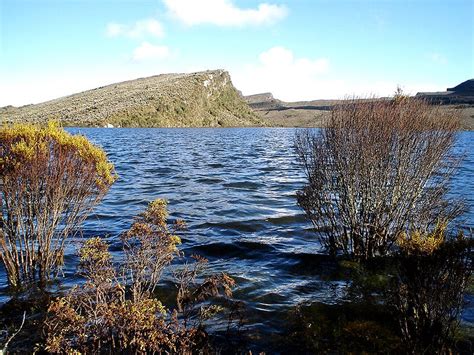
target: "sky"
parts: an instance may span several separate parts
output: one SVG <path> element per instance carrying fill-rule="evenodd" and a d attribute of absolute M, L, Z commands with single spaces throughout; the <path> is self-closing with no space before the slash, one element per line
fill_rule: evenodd
<path fill-rule="evenodd" d="M 398 86 L 411 95 L 419 91 L 442 91 L 474 76 L 474 0 L 469 0 L 0 0 L 0 106 L 37 103 L 89 89 L 125 80 L 171 72 L 191 72 L 212 69 L 224 69 L 230 72 L 234 85 L 246 95 L 271 91 L 276 98 L 288 101 L 337 98 L 355 95 L 387 96 L 393 94 Z"/>

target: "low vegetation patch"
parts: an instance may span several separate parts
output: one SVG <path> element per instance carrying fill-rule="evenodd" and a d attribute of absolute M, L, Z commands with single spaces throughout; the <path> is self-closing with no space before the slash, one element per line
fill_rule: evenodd
<path fill-rule="evenodd" d="M 122 235 L 124 259 L 118 266 L 114 265 L 107 243 L 99 238 L 93 238 L 86 241 L 80 251 L 79 273 L 87 280 L 84 285 L 74 288 L 64 296 L 53 301 L 49 307 L 44 329 L 46 337 L 46 350 L 53 352 L 71 352 L 92 353 L 125 351 L 132 353 L 190 353 L 199 349 L 204 352 L 210 346 L 203 322 L 221 311 L 222 307 L 202 303 L 218 296 L 231 297 L 234 280 L 225 274 L 212 275 L 205 278 L 203 282 L 197 284 L 196 279 L 202 271 L 207 260 L 196 257 L 192 267 L 187 266 L 176 272 L 177 288 L 176 308 L 171 310 L 155 297 L 155 290 L 158 286 L 163 271 L 175 258 L 181 255 L 177 247 L 181 240 L 175 233 L 184 227 L 184 222 L 178 221 L 170 228 L 166 223 L 167 216 L 166 203 L 162 199 L 151 202 L 145 212 L 139 215 L 129 230 Z"/>

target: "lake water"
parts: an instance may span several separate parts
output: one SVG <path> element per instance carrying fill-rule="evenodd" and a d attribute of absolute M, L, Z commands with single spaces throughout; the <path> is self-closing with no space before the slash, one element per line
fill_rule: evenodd
<path fill-rule="evenodd" d="M 345 282 L 324 277 L 330 267 L 323 255 L 318 255 L 322 250 L 301 210 L 296 203 L 295 193 L 304 183 L 303 173 L 297 165 L 293 148 L 294 129 L 270 128 L 251 129 L 70 129 L 75 133 L 81 133 L 106 150 L 110 159 L 115 165 L 119 178 L 93 216 L 86 223 L 84 232 L 86 236 L 109 234 L 113 250 L 119 250 L 117 235 L 128 228 L 134 216 L 145 208 L 148 202 L 158 197 L 168 199 L 171 218 L 184 218 L 190 230 L 184 235 L 182 249 L 186 255 L 199 254 L 209 259 L 210 272 L 225 271 L 238 281 L 234 297 L 244 301 L 248 312 L 248 328 L 265 332 L 277 331 L 287 309 L 303 301 L 312 300 L 333 303 L 343 296 Z M 453 193 L 464 197 L 471 210 L 461 223 L 464 228 L 474 227 L 473 209 L 474 203 L 474 132 L 462 132 L 458 147 L 468 153 L 454 181 Z M 463 315 L 464 322 L 474 322 L 474 313 L 469 305 Z M 67 282 L 74 283 L 74 266 L 65 269 Z M 68 260 L 75 261 L 74 255 L 68 255 Z"/>

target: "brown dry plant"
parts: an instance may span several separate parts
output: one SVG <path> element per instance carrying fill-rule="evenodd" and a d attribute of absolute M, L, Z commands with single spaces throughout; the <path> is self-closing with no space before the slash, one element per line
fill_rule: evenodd
<path fill-rule="evenodd" d="M 167 222 L 168 213 L 166 201 L 158 199 L 149 204 L 147 209 L 137 217 L 129 230 L 122 235 L 124 258 L 121 265 L 113 265 L 112 256 L 105 241 L 100 238 L 89 239 L 80 250 L 79 273 L 87 280 L 82 287 L 75 287 L 64 296 L 57 299 L 51 303 L 45 323 L 46 350 L 53 353 L 114 353 L 118 352 L 138 354 L 153 353 L 178 353 L 189 354 L 196 350 L 202 351 L 208 347 L 207 337 L 203 323 L 206 317 L 211 317 L 219 310 L 217 306 L 200 306 L 199 302 L 207 302 L 212 297 L 223 295 L 230 298 L 234 281 L 225 274 L 207 277 L 203 283 L 196 283 L 197 275 L 204 270 L 205 259 L 199 258 L 193 266 L 186 265 L 178 274 L 184 275 L 177 280 L 178 294 L 177 298 L 178 310 L 168 310 L 154 294 L 165 268 L 177 257 L 182 255 L 177 247 L 181 240 L 175 233 L 185 227 L 184 222 L 178 219 L 171 227 Z M 198 309 L 192 311 L 191 305 Z"/>
<path fill-rule="evenodd" d="M 131 227 L 127 232 L 123 233 L 121 238 L 125 249 L 125 261 L 123 268 L 122 275 L 126 283 L 131 285 L 132 297 L 134 300 L 138 300 L 150 297 L 153 293 L 161 277 L 163 270 L 175 257 L 181 255 L 177 247 L 181 242 L 180 237 L 176 235 L 177 231 L 184 229 L 185 225 L 183 221 L 177 220 L 170 229 L 167 222 L 168 213 L 167 210 L 167 202 L 162 199 L 156 199 L 149 204 L 147 209 L 136 217 L 134 222 Z"/>
<path fill-rule="evenodd" d="M 454 150 L 459 123 L 457 117 L 451 112 L 417 99 L 407 97 L 398 93 L 393 100 L 371 100 L 351 99 L 335 107 L 320 131 L 309 130 L 301 131 L 296 136 L 295 145 L 307 178 L 307 183 L 297 195 L 298 203 L 304 210 L 319 234 L 324 245 L 333 254 L 341 252 L 363 259 L 388 254 L 401 232 L 408 233 L 413 230 L 424 232 L 433 227 L 439 219 L 450 222 L 464 210 L 461 202 L 447 199 L 450 180 L 461 158 Z"/>
<path fill-rule="evenodd" d="M 464 303 L 464 294 L 469 279 L 472 273 L 472 256 L 471 251 L 474 244 L 473 239 L 465 236 L 461 233 L 455 238 L 447 236 L 446 222 L 439 222 L 432 231 L 427 233 L 416 231 L 409 235 L 402 232 L 397 241 L 399 248 L 396 259 L 396 269 L 390 291 L 389 303 L 395 310 L 395 315 L 399 322 L 404 347 L 408 353 L 451 353 L 453 349 L 453 340 L 459 325 L 459 319 Z"/>
<path fill-rule="evenodd" d="M 206 265 L 208 261 L 204 258 L 194 254 L 192 257 L 195 261 L 192 265 L 186 264 L 174 273 L 178 291 L 176 299 L 177 310 L 181 316 L 184 325 L 187 326 L 191 325 L 195 328 L 202 329 L 204 325 L 203 322 L 211 318 L 224 310 L 224 306 L 212 304 L 203 304 L 201 303 L 216 296 L 223 295 L 228 298 L 232 298 L 232 289 L 235 285 L 235 281 L 225 273 L 214 274 L 207 277 L 201 283 L 197 282 L 198 275 L 203 274 Z M 233 322 L 233 319 L 228 322 Z"/>
<path fill-rule="evenodd" d="M 109 162 L 104 151 L 91 143 L 83 136 L 69 134 L 52 122 L 45 127 L 26 125 L 13 125 L 0 128 L 0 258 L 6 269 L 9 285 L 16 288 L 38 281 L 43 285 L 50 278 L 56 276 L 62 265 L 66 240 L 78 232 L 81 224 L 106 193 L 116 178 L 113 165 Z"/>

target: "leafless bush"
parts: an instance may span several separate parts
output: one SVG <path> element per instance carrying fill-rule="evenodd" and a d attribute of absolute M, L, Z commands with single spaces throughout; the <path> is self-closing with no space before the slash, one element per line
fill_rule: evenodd
<path fill-rule="evenodd" d="M 0 131 L 0 256 L 7 273 L 9 284 L 16 288 L 39 280 L 43 284 L 52 276 L 56 274 L 62 265 L 65 244 L 68 237 L 77 232 L 79 226 L 96 204 L 100 201 L 116 178 L 113 166 L 108 161 L 104 151 L 93 145 L 84 136 L 72 136 L 52 123 L 45 127 L 23 125 L 3 126 Z"/>
<path fill-rule="evenodd" d="M 414 230 L 428 231 L 440 219 L 450 221 L 462 212 L 462 204 L 447 199 L 446 195 L 451 177 L 461 158 L 453 152 L 459 122 L 452 113 L 418 100 L 398 95 L 392 100 L 368 100 L 352 99 L 334 108 L 323 129 L 316 132 L 309 130 L 299 132 L 295 140 L 297 151 L 307 177 L 307 184 L 298 194 L 298 204 L 302 207 L 320 235 L 323 243 L 332 253 L 342 252 L 363 259 L 387 254 L 400 232 Z"/>
<path fill-rule="evenodd" d="M 210 298 L 223 294 L 228 297 L 232 297 L 232 288 L 235 284 L 235 281 L 225 273 L 216 274 L 208 277 L 200 284 L 196 282 L 197 277 L 202 273 L 207 263 L 207 259 L 194 255 L 195 264 L 190 265 L 186 264 L 183 268 L 175 272 L 175 278 L 177 282 L 178 290 L 176 301 L 177 305 L 177 310 L 182 316 L 183 322 L 186 326 L 191 324 L 196 328 L 202 328 L 204 322 L 223 310 L 222 306 L 211 304 L 206 305 L 200 304 Z"/>

